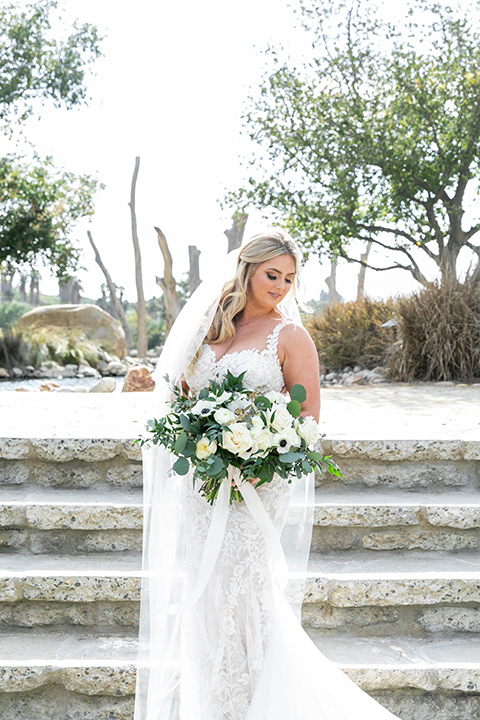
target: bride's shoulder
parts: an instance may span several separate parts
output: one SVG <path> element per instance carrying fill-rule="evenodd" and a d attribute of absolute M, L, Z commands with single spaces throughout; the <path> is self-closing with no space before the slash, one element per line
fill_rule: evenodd
<path fill-rule="evenodd" d="M 310 335 L 302 324 L 298 324 L 292 320 L 286 318 L 279 334 L 279 348 L 285 353 L 301 353 L 308 350 L 310 352 L 314 349 L 316 351 L 314 344 Z"/>

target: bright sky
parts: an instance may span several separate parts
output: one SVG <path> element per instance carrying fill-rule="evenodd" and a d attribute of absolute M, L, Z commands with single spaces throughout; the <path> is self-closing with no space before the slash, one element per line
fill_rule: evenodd
<path fill-rule="evenodd" d="M 95 76 L 87 80 L 92 99 L 88 106 L 68 111 L 46 109 L 39 120 L 30 120 L 25 132 L 41 154 L 51 154 L 56 164 L 76 173 L 96 174 L 107 187 L 97 195 L 95 217 L 79 226 L 77 236 L 84 250 L 84 263 L 89 270 L 80 275 L 85 295 L 97 298 L 104 278 L 94 261 L 85 230 L 90 229 L 114 282 L 125 287 L 128 299 L 135 300 L 134 268 L 128 203 L 135 156 L 141 156 L 137 193 L 137 215 L 147 297 L 161 294 L 154 277 L 163 274 L 163 261 L 153 228 L 156 224 L 164 231 L 172 251 L 177 281 L 188 269 L 188 244 L 196 245 L 201 250 L 200 271 L 214 261 L 216 254 L 226 252 L 227 241 L 222 232 L 231 224 L 229 211 L 222 211 L 218 203 L 225 191 L 241 185 L 243 177 L 238 157 L 249 155 L 249 139 L 241 136 L 242 118 L 250 88 L 259 82 L 265 62 L 261 52 L 268 44 L 281 45 L 296 58 L 309 41 L 301 30 L 294 30 L 294 16 L 286 0 L 201 0 L 162 1 L 151 0 L 84 0 L 65 3 L 64 21 L 71 23 L 74 19 L 95 24 L 106 37 L 103 44 L 104 57 L 95 63 Z M 372 298 L 419 288 L 406 272 L 375 273 L 367 271 L 366 290 Z M 306 270 L 307 297 L 316 299 L 324 288 L 330 262 L 310 261 Z M 355 299 L 358 266 L 341 263 L 337 272 L 338 289 L 345 299 Z M 247 236 L 256 232 L 265 224 L 252 216 L 247 225 Z M 56 282 L 45 279 L 41 289 L 55 294 Z"/>

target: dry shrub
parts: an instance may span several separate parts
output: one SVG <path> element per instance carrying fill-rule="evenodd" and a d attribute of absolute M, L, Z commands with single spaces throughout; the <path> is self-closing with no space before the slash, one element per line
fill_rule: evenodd
<path fill-rule="evenodd" d="M 358 364 L 366 368 L 372 368 L 383 363 L 387 352 L 394 339 L 392 329 L 380 327 L 395 314 L 395 304 L 393 300 L 375 301 L 366 298 L 360 301 L 327 305 L 323 312 L 307 321 L 307 328 L 316 346 L 321 364 L 331 370 L 339 370 L 345 367 Z"/>
<path fill-rule="evenodd" d="M 398 300 L 396 314 L 399 322 L 398 331 L 398 340 L 392 348 L 388 361 L 389 373 L 392 379 L 403 381 L 439 381 L 471 378 L 480 374 L 480 286 L 469 280 L 462 284 L 455 280 L 438 284 L 407 297 Z"/>

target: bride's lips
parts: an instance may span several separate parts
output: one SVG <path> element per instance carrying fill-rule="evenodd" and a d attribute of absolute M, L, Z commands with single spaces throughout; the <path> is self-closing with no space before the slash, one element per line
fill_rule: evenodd
<path fill-rule="evenodd" d="M 269 292 L 271 293 L 269 293 L 273 298 L 277 299 L 281 297 L 281 294 L 277 294 Z"/>

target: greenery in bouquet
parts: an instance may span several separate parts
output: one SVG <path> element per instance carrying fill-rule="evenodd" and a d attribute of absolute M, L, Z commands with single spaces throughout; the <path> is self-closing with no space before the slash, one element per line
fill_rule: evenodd
<path fill-rule="evenodd" d="M 172 387 L 172 400 L 169 412 L 161 418 L 148 421 L 146 430 L 151 436 L 137 439 L 140 444 L 148 442 L 162 445 L 177 457 L 172 470 L 182 477 L 192 469 L 194 486 L 198 479 L 201 483 L 200 491 L 210 503 L 214 503 L 223 480 L 229 476 L 229 467 L 238 468 L 241 480 L 256 481 L 257 486 L 271 481 L 276 474 L 291 481 L 293 475 L 300 477 L 318 469 L 324 463 L 330 473 L 341 477 L 340 470 L 330 456 L 326 457 L 314 449 L 320 433 L 314 417 L 301 417 L 301 405 L 307 398 L 306 389 L 301 385 L 294 385 L 289 394 L 246 390 L 243 386 L 244 373 L 236 377 L 229 372 L 222 383 L 212 381 L 196 395 L 185 393 L 182 388 Z M 230 502 L 242 500 L 241 490 L 232 484 Z"/>

